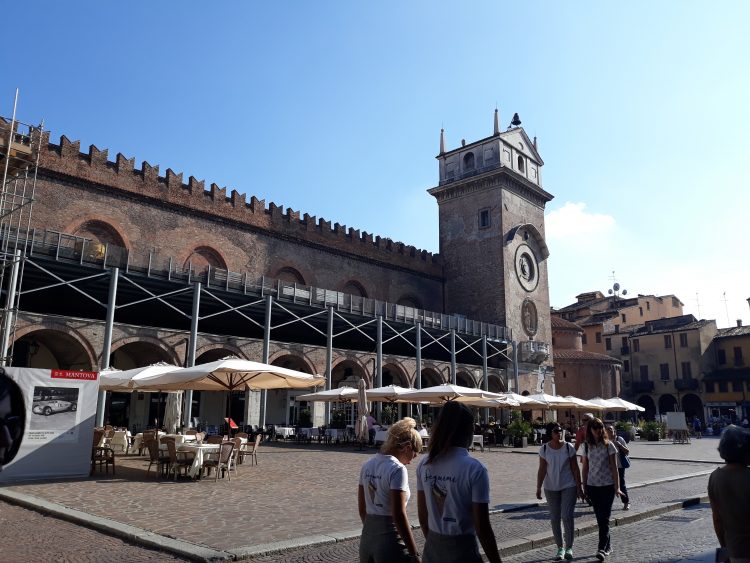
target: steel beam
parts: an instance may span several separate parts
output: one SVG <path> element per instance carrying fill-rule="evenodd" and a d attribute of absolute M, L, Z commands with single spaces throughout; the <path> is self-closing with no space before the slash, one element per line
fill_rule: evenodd
<path fill-rule="evenodd" d="M 262 362 L 266 364 L 268 363 L 270 356 L 270 341 L 272 325 L 272 318 L 273 296 L 269 293 L 266 297 L 265 320 L 264 326 L 263 353 Z M 266 422 L 267 390 L 261 390 L 261 402 L 260 423 L 261 427 L 265 427 Z"/>
<path fill-rule="evenodd" d="M 111 345 L 114 319 L 116 307 L 116 299 L 119 274 L 119 268 L 111 268 L 110 275 L 110 279 L 105 326 L 103 349 L 100 362 L 101 369 L 105 369 L 109 367 L 109 362 L 111 351 Z M 96 416 L 96 423 L 99 427 L 104 426 L 104 422 L 106 399 L 106 391 L 100 390 L 98 400 Z"/>
<path fill-rule="evenodd" d="M 333 306 L 329 305 L 328 308 L 328 316 L 326 342 L 326 363 L 325 367 L 326 383 L 326 389 L 332 389 L 332 372 L 333 350 L 333 335 L 334 313 Z M 325 404 L 325 421 L 326 425 L 330 424 L 331 403 L 327 402 Z"/>
<path fill-rule="evenodd" d="M 456 351 L 455 342 L 456 333 L 454 327 L 450 331 L 450 350 L 451 358 L 450 371 L 451 383 L 455 385 L 457 381 Z"/>
<path fill-rule="evenodd" d="M 10 340 L 14 325 L 17 312 L 15 305 L 16 299 L 16 292 L 19 274 L 21 257 L 21 250 L 16 249 L 11 268 L 11 274 L 8 283 L 8 287 L 6 299 L 6 315 L 4 321 L 1 346 L 0 351 L 0 367 L 11 364 L 11 358 L 8 354 L 8 350 L 10 346 Z"/>
<path fill-rule="evenodd" d="M 200 308 L 201 286 L 199 281 L 194 284 L 193 292 L 190 333 L 188 342 L 187 367 L 193 367 L 195 364 L 197 347 L 198 329 L 200 318 Z M 184 412 L 183 425 L 185 429 L 190 428 L 192 416 L 192 406 L 193 390 L 186 390 L 184 399 L 185 403 Z"/>
<path fill-rule="evenodd" d="M 376 382 L 375 387 L 382 387 L 382 378 L 383 356 L 382 346 L 383 342 L 383 316 L 378 314 L 376 328 L 376 361 L 375 372 Z M 382 402 L 377 402 L 376 409 L 377 414 L 376 418 L 380 421 L 381 420 L 382 406 Z"/>

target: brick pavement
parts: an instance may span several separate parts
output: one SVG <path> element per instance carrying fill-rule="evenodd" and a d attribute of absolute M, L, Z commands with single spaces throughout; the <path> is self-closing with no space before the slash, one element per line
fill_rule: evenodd
<path fill-rule="evenodd" d="M 12 489 L 93 514 L 168 536 L 211 547 L 229 549 L 322 534 L 351 531 L 356 533 L 359 529 L 355 497 L 359 467 L 374 450 L 364 451 L 311 445 L 273 444 L 262 446 L 259 466 L 240 465 L 238 478 L 227 481 L 174 482 L 157 480 L 152 476 L 145 478 L 146 458 L 118 457 L 117 477 L 98 475 L 92 479 L 15 485 Z M 492 494 L 491 507 L 496 508 L 533 501 L 537 456 L 496 451 L 472 454 L 487 465 L 490 473 Z M 640 460 L 628 472 L 628 481 L 632 483 L 711 469 L 707 464 L 663 462 L 656 460 Z M 416 523 L 416 503 L 409 503 L 410 518 Z M 416 489 L 414 468 L 409 468 L 411 490 Z"/>
<path fill-rule="evenodd" d="M 130 563 L 153 562 L 176 562 L 185 560 L 162 552 L 130 544 L 114 537 L 83 527 L 0 501 L 0 563 L 13 563 L 39 561 L 53 561 L 59 563 L 108 563 L 114 560 L 125 561 Z"/>

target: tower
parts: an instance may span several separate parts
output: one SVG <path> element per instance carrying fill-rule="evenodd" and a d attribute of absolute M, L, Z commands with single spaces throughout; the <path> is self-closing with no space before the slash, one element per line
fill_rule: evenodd
<path fill-rule="evenodd" d="M 504 325 L 512 329 L 513 339 L 517 342 L 523 391 L 523 374 L 544 376 L 548 363 L 551 336 L 547 263 L 549 252 L 545 241 L 544 208 L 553 197 L 542 188 L 541 169 L 544 163 L 536 149 L 536 138 L 532 142 L 520 124 L 517 114 L 506 131 L 500 133 L 498 113 L 495 109 L 494 132 L 492 136 L 446 151 L 443 130 L 441 134 L 439 161 L 439 185 L 427 191 L 438 201 L 440 254 L 444 264 L 444 308 L 446 313 L 459 314 L 483 321 Z M 539 390 L 534 381 L 526 380 L 527 390 L 533 393 Z"/>

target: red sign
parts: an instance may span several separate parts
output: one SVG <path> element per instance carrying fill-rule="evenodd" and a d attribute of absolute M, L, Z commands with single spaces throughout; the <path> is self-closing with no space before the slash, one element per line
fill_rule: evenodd
<path fill-rule="evenodd" d="M 98 376 L 98 372 L 93 372 L 69 370 L 51 370 L 51 377 L 54 379 L 83 380 L 97 381 Z"/>
<path fill-rule="evenodd" d="M 234 419 L 228 418 L 224 418 L 225 422 L 227 422 L 228 423 L 230 428 L 233 429 L 237 429 L 239 428 L 235 421 L 232 420 Z"/>

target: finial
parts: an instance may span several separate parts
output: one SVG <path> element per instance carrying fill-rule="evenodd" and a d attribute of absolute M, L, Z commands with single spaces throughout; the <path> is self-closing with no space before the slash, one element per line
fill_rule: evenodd
<path fill-rule="evenodd" d="M 533 145 L 535 150 L 538 150 L 537 138 L 538 137 L 534 136 L 533 141 Z"/>
<path fill-rule="evenodd" d="M 511 125 L 517 127 L 521 125 L 521 121 L 518 113 L 514 113 L 513 118 L 511 122 Z"/>
<path fill-rule="evenodd" d="M 444 130 L 443 128 L 442 128 L 441 127 L 440 138 L 440 154 L 444 154 L 445 152 Z"/>
<path fill-rule="evenodd" d="M 499 112 L 497 108 L 496 108 L 494 112 L 494 135 L 499 135 Z"/>

